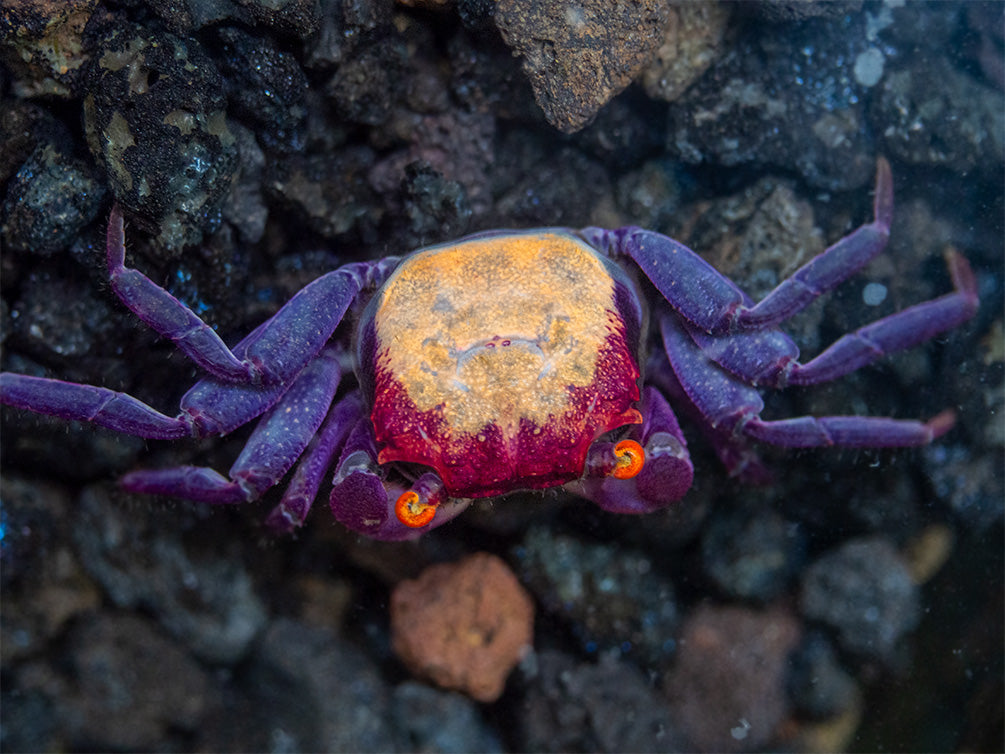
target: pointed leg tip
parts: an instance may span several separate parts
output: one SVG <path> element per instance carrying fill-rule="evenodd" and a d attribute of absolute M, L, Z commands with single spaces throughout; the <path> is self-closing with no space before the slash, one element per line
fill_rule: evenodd
<path fill-rule="evenodd" d="M 943 254 L 955 289 L 972 300 L 975 310 L 978 303 L 978 298 L 976 277 L 967 258 L 952 246 L 946 248 Z"/>
<path fill-rule="evenodd" d="M 930 429 L 932 440 L 938 439 L 952 429 L 956 422 L 957 414 L 955 410 L 948 409 L 941 412 L 926 422 L 926 426 Z"/>
<path fill-rule="evenodd" d="M 877 162 L 874 209 L 875 222 L 889 232 L 893 216 L 893 182 L 891 166 L 885 157 L 879 155 Z"/>

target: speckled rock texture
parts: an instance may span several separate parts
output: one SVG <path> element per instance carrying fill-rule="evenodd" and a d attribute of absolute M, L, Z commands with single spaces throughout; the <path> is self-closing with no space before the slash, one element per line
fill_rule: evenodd
<path fill-rule="evenodd" d="M 800 631 L 798 620 L 783 608 L 757 611 L 735 606 L 722 607 L 702 606 L 692 612 L 681 629 L 679 657 L 664 682 L 672 718 L 677 721 L 688 741 L 701 751 L 753 751 L 779 736 L 776 729 L 788 715 L 790 703 L 786 691 L 786 678 L 789 654 L 797 647 Z"/>
<path fill-rule="evenodd" d="M 575 132 L 589 123 L 604 104 L 627 87 L 651 59 L 663 39 L 663 29 L 671 15 L 668 0 L 598 0 L 549 2 L 545 0 L 500 0 L 494 11 L 495 21 L 505 41 L 523 60 L 523 67 L 533 87 L 536 100 L 550 123 L 562 132 Z"/>
<path fill-rule="evenodd" d="M 304 528 L 280 538 L 260 525 L 277 498 L 219 508 L 122 493 L 114 481 L 131 470 L 192 464 L 228 470 L 248 437 L 246 428 L 222 438 L 161 443 L 3 409 L 0 423 L 0 751 L 1002 751 L 1005 395 L 1005 149 L 1005 16 L 998 0 L 801 2 L 797 0 L 572 2 L 336 0 L 12 0 L 0 8 L 0 368 L 123 390 L 170 415 L 201 372 L 124 308 L 108 286 L 103 237 L 112 201 L 125 207 L 127 261 L 185 302 L 233 345 L 309 282 L 345 262 L 375 259 L 491 228 L 643 226 L 681 239 L 758 299 L 805 261 L 870 218 L 877 155 L 890 159 L 896 198 L 888 250 L 839 288 L 784 324 L 808 360 L 846 332 L 950 289 L 942 254 L 952 246 L 972 261 L 983 303 L 967 326 L 825 385 L 765 392 L 765 418 L 847 413 L 926 418 L 952 407 L 956 427 L 929 448 L 897 451 L 757 448 L 771 482 L 756 486 L 728 476 L 697 428 L 680 416 L 695 464 L 695 486 L 677 506 L 651 516 L 612 516 L 554 489 L 473 504 L 460 518 L 414 542 L 384 543 L 361 539 L 332 521 L 323 489 Z M 523 660 L 497 673 L 491 702 L 439 687 L 400 661 L 392 646 L 391 594 L 429 569 L 453 568 L 478 552 L 502 561 L 523 588 Z M 412 637 L 448 618 L 428 644 L 464 668 L 473 637 L 488 646 L 489 634 L 444 611 L 487 594 L 484 575 L 418 599 L 437 615 L 407 629 Z M 664 369 L 656 336 L 642 344 L 653 379 Z"/>
<path fill-rule="evenodd" d="M 508 674 L 532 647 L 534 608 L 529 596 L 503 561 L 487 553 L 476 553 L 456 563 L 430 566 L 415 579 L 400 582 L 391 594 L 390 611 L 392 645 L 396 654 L 412 672 L 445 688 L 461 690 L 480 701 L 493 702 L 502 694 Z"/>

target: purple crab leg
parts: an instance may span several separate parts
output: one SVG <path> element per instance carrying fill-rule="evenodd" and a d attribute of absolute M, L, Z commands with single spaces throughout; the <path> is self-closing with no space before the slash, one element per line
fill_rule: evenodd
<path fill-rule="evenodd" d="M 262 418 L 226 478 L 211 469 L 189 466 L 155 470 L 142 470 L 129 473 L 121 481 L 121 486 L 132 492 L 173 496 L 214 504 L 239 503 L 256 499 L 285 475 L 304 451 L 317 431 L 329 409 L 340 380 L 339 358 L 335 349 L 327 349 L 306 366 L 277 403 Z"/>
<path fill-rule="evenodd" d="M 122 213 L 118 204 L 113 204 L 106 233 L 106 257 L 111 287 L 127 308 L 161 335 L 171 340 L 195 363 L 213 375 L 223 380 L 252 382 L 259 378 L 252 365 L 236 357 L 213 330 L 197 315 L 173 296 L 137 270 L 125 267 L 124 226 Z"/>
<path fill-rule="evenodd" d="M 714 428 L 701 413 L 684 391 L 669 364 L 665 353 L 656 353 L 651 356 L 646 371 L 649 378 L 684 416 L 696 425 L 706 438 L 731 476 L 749 484 L 770 484 L 773 480 L 773 476 L 751 444 L 749 438 Z"/>
<path fill-rule="evenodd" d="M 693 467 L 687 449 L 686 441 L 673 412 L 665 398 L 654 387 L 648 386 L 644 390 L 640 407 L 644 422 L 633 427 L 628 436 L 643 445 L 645 452 L 645 462 L 641 471 L 634 477 L 621 479 L 608 475 L 589 476 L 566 487 L 572 491 L 591 500 L 602 508 L 613 513 L 638 514 L 653 512 L 680 500 L 690 488 L 693 480 Z M 610 443 L 595 443 L 590 452 L 592 463 L 588 461 L 587 467 L 597 466 L 596 456 L 610 451 Z"/>
<path fill-rule="evenodd" d="M 614 255 L 626 255 L 634 260 L 673 308 L 692 325 L 708 333 L 717 334 L 770 327 L 790 317 L 855 273 L 882 251 L 887 241 L 892 215 L 892 178 L 888 162 L 881 157 L 878 162 L 873 222 L 862 226 L 815 257 L 781 283 L 760 302 L 754 306 L 738 287 L 694 252 L 682 244 L 658 233 L 637 228 L 624 228 L 612 231 L 595 228 L 584 229 L 580 234 L 593 245 Z"/>
<path fill-rule="evenodd" d="M 939 298 L 921 303 L 876 321 L 840 338 L 816 357 L 804 364 L 798 362 L 798 349 L 786 335 L 776 330 L 713 336 L 689 327 L 692 337 L 706 355 L 732 374 L 751 385 L 781 388 L 791 384 L 808 385 L 832 380 L 856 370 L 888 354 L 914 346 L 958 326 L 973 316 L 979 304 L 975 277 L 966 259 L 954 250 L 948 250 L 946 259 L 955 290 Z"/>
<path fill-rule="evenodd" d="M 335 518 L 349 529 L 378 540 L 393 541 L 412 539 L 449 521 L 465 509 L 471 500 L 447 500 L 439 504 L 433 520 L 421 528 L 408 527 L 399 520 L 395 512 L 395 505 L 399 497 L 407 491 L 403 485 L 386 479 L 386 469 L 382 469 L 377 460 L 377 452 L 370 417 L 362 416 L 350 432 L 335 471 L 329 505 Z"/>
<path fill-rule="evenodd" d="M 777 421 L 765 421 L 758 418 L 764 403 L 755 389 L 736 380 L 721 369 L 705 355 L 670 314 L 660 317 L 660 327 L 666 352 L 679 383 L 698 410 L 713 429 L 729 434 L 743 433 L 759 440 L 789 447 L 807 447 L 836 445 L 862 447 L 901 447 L 927 444 L 950 428 L 953 422 L 952 413 L 942 413 L 928 422 L 877 417 L 840 416 L 815 417 L 807 416 Z"/>
<path fill-rule="evenodd" d="M 193 435 L 194 430 L 189 416 L 168 417 L 130 395 L 104 388 L 12 373 L 1 373 L 0 378 L 0 404 L 69 420 L 88 421 L 119 432 L 150 439 L 176 439 Z"/>
<path fill-rule="evenodd" d="M 394 258 L 374 263 L 363 262 L 350 264 L 321 276 L 303 288 L 270 319 L 231 351 L 218 336 L 198 315 L 139 271 L 125 266 L 123 218 L 119 206 L 114 204 L 110 217 L 107 234 L 107 261 L 112 288 L 125 305 L 137 316 L 162 336 L 170 340 L 195 363 L 221 381 L 274 384 L 289 381 L 324 346 L 349 307 L 364 286 L 379 285 L 394 267 Z"/>
<path fill-rule="evenodd" d="M 293 476 L 280 502 L 265 519 L 265 526 L 277 533 L 290 533 L 303 524 L 335 456 L 342 448 L 349 432 L 358 420 L 364 415 L 361 397 L 357 391 L 353 391 L 333 406 L 319 432 L 298 464 Z"/>
<path fill-rule="evenodd" d="M 89 421 L 112 430 L 149 439 L 173 439 L 226 434 L 260 415 L 277 402 L 287 388 L 283 385 L 263 387 L 220 382 L 213 379 L 202 380 L 182 397 L 180 414 L 172 418 L 127 394 L 100 387 L 4 372 L 0 376 L 0 404 L 70 420 Z"/>

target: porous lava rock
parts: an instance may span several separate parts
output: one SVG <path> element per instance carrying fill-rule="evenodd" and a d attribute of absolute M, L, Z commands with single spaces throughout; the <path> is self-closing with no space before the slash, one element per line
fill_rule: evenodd
<path fill-rule="evenodd" d="M 482 702 L 493 702 L 502 694 L 507 676 L 531 646 L 534 610 L 532 601 L 507 565 L 495 555 L 478 552 L 456 563 L 445 563 L 428 567 L 417 579 L 400 582 L 391 595 L 391 625 L 393 650 L 414 674 L 444 687 L 459 690 Z"/>

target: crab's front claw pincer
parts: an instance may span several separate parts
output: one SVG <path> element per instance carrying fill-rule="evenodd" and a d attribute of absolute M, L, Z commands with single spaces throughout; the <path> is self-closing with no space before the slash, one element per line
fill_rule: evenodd
<path fill-rule="evenodd" d="M 376 460 L 377 452 L 369 419 L 362 419 L 351 431 L 335 471 L 329 505 L 335 518 L 349 529 L 378 540 L 393 541 L 412 539 L 452 519 L 466 507 L 469 501 L 447 499 L 442 491 L 442 482 L 432 473 L 423 474 L 409 489 L 387 479 L 384 471 Z"/>
<path fill-rule="evenodd" d="M 618 443 L 611 448 L 598 444 L 592 447 L 586 477 L 574 485 L 574 490 L 610 512 L 639 514 L 653 512 L 680 500 L 691 486 L 693 479 L 693 467 L 687 449 L 686 441 L 675 416 L 666 400 L 655 388 L 646 387 L 641 406 L 643 422 L 633 428 L 627 440 Z M 605 460 L 607 455 L 612 455 L 613 463 Z"/>

